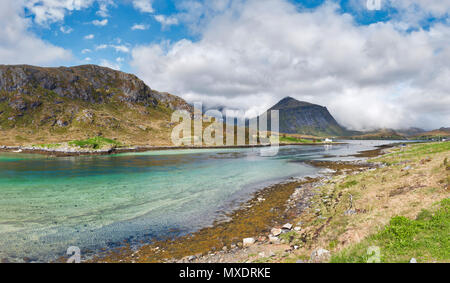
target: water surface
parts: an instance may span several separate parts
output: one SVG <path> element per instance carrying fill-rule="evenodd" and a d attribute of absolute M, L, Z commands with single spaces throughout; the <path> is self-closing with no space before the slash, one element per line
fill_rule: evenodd
<path fill-rule="evenodd" d="M 323 146 L 293 146 L 281 147 L 278 154 L 272 157 L 261 156 L 259 148 L 233 149 L 177 150 L 119 154 L 106 156 L 90 156 L 57 158 L 44 156 L 7 153 L 0 153 L 0 260 L 21 261 L 25 258 L 32 261 L 48 261 L 63 255 L 69 246 L 79 246 L 84 253 L 95 252 L 127 241 L 133 244 L 161 237 L 182 235 L 212 224 L 216 219 L 246 200 L 257 190 L 291 177 L 313 176 L 318 173 L 318 169 L 297 161 L 325 159 L 338 160 L 350 160 L 355 158 L 347 156 L 362 150 L 373 149 L 374 146 L 387 143 L 382 141 L 353 141 L 345 145 Z"/>

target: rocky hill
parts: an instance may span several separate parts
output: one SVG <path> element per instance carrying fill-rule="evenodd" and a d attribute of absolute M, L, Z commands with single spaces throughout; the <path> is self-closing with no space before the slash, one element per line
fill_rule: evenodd
<path fill-rule="evenodd" d="M 450 138 L 450 127 L 442 127 L 440 128 L 435 130 L 429 131 L 425 131 L 414 135 L 413 138 L 420 139 L 435 139 L 435 140 L 443 138 Z"/>
<path fill-rule="evenodd" d="M 268 121 L 270 121 L 270 110 L 279 110 L 280 128 L 280 133 L 293 134 L 301 134 L 319 136 L 344 136 L 350 134 L 347 130 L 338 124 L 337 122 L 329 112 L 326 107 L 306 102 L 299 101 L 291 97 L 286 97 L 268 110 Z"/>
<path fill-rule="evenodd" d="M 191 106 L 179 97 L 153 90 L 136 76 L 107 68 L 93 65 L 87 65 L 72 67 L 46 68 L 23 65 L 0 65 L 0 144 L 18 144 L 43 143 L 89 137 L 95 135 L 103 135 L 116 138 L 132 144 L 164 144 L 169 142 L 170 126 L 170 115 L 174 110 L 181 109 L 191 111 Z"/>
<path fill-rule="evenodd" d="M 395 130 L 391 129 L 378 129 L 376 130 L 361 132 L 346 138 L 350 139 L 363 140 L 403 140 L 408 138 L 405 134 Z"/>

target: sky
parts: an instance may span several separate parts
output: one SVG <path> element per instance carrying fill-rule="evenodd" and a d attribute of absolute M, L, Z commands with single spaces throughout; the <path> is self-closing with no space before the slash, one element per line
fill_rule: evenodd
<path fill-rule="evenodd" d="M 172 93 L 192 102 L 202 102 L 210 107 L 217 106 L 246 111 L 249 116 L 260 114 L 285 96 L 326 106 L 339 123 L 351 129 L 362 130 L 417 127 L 432 129 L 450 125 L 450 0 L 205 0 L 0 0 L 0 64 L 26 64 L 42 66 L 71 66 L 85 64 L 96 64 L 137 75 L 153 89 Z"/>

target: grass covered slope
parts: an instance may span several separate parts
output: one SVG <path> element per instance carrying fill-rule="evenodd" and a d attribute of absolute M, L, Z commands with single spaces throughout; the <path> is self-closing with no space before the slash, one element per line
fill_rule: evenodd
<path fill-rule="evenodd" d="M 332 256 L 332 262 L 367 262 L 371 255 L 369 248 L 373 246 L 379 247 L 381 262 L 408 262 L 414 257 L 419 262 L 450 262 L 450 218 L 449 214 L 450 192 L 450 142 L 417 144 L 391 149 L 390 153 L 370 161 L 385 164 L 381 168 L 365 170 L 361 172 L 351 172 L 333 177 L 318 188 L 309 208 L 292 222 L 302 227 L 300 231 L 292 231 L 283 236 L 287 244 L 299 246 L 298 250 L 286 255 L 280 259 L 267 258 L 258 260 L 265 262 L 292 262 L 309 259 L 312 251 L 321 248 L 329 250 Z"/>
<path fill-rule="evenodd" d="M 24 65 L 10 66 L 0 65 L 0 145 L 21 145 L 58 143 L 84 139 L 101 135 L 115 139 L 127 144 L 142 145 L 154 144 L 159 145 L 169 144 L 171 129 L 170 118 L 173 110 L 191 110 L 190 106 L 182 99 L 166 93 L 161 93 L 151 89 L 142 81 L 133 75 L 94 65 L 87 65 L 68 68 L 44 68 Z"/>
<path fill-rule="evenodd" d="M 358 262 L 363 263 L 368 261 L 373 255 L 367 253 L 368 247 L 380 247 L 382 251 L 380 255 L 380 262 L 408 262 L 413 256 L 419 262 L 433 262 L 435 261 L 450 262 L 450 199 L 447 198 L 434 206 L 429 210 L 423 209 L 414 220 L 403 216 L 393 217 L 388 225 L 382 230 L 374 235 L 370 236 L 362 242 L 339 253 L 332 258 L 332 262 Z"/>

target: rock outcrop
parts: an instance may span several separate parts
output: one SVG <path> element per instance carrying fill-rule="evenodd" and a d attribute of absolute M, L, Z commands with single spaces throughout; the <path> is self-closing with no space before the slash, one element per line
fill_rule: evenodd
<path fill-rule="evenodd" d="M 192 113 L 192 106 L 181 98 L 170 94 L 156 91 L 152 89 L 134 75 L 94 65 L 87 65 L 71 67 L 48 68 L 25 65 L 0 65 L 0 131 L 0 144 L 9 145 L 25 145 L 73 140 L 102 135 L 117 139 L 127 143 L 147 145 L 151 144 L 166 145 L 170 144 L 171 120 L 171 114 L 176 110 L 186 110 Z"/>
<path fill-rule="evenodd" d="M 141 80 L 134 75 L 94 65 L 85 65 L 73 67 L 45 68 L 26 65 L 0 65 L 0 91 L 18 93 L 28 95 L 32 95 L 44 90 L 54 92 L 57 96 L 73 99 L 77 99 L 92 103 L 102 103 L 113 97 L 118 97 L 122 102 L 143 103 L 147 106 L 157 106 L 161 104 L 166 106 L 173 110 L 181 109 L 190 110 L 190 106 L 182 99 L 167 93 L 163 93 L 153 90 L 149 87 Z M 21 110 L 27 109 L 27 105 L 21 100 L 17 100 L 10 103 L 11 107 Z M 30 105 L 35 107 L 38 105 Z"/>

